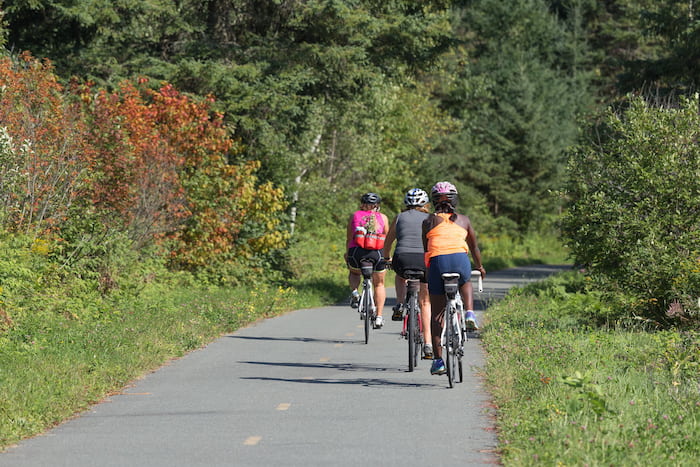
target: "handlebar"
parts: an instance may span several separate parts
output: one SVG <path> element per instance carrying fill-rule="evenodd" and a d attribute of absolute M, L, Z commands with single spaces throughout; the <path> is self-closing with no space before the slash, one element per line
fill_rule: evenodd
<path fill-rule="evenodd" d="M 479 292 L 483 292 L 483 279 L 480 271 L 478 270 L 472 270 L 472 274 L 471 272 L 472 277 L 477 276 L 478 278 L 478 290 Z"/>

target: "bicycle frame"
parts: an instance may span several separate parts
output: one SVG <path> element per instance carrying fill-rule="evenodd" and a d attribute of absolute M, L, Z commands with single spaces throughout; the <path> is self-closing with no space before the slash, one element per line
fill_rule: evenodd
<path fill-rule="evenodd" d="M 459 273 L 454 273 L 442 273 L 446 298 L 445 312 L 441 337 L 441 344 L 450 388 L 454 387 L 454 382 L 463 382 L 463 371 L 462 358 L 464 354 L 464 344 L 468 336 L 466 329 L 465 316 L 463 303 L 459 289 Z M 478 276 L 478 291 L 483 292 L 482 274 L 477 270 L 472 270 L 472 276 Z"/>
<path fill-rule="evenodd" d="M 463 353 L 462 336 L 462 329 L 463 313 L 459 312 L 458 304 L 459 288 L 458 282 L 460 275 L 457 273 L 442 273 L 446 298 L 446 303 L 443 321 L 443 327 L 441 335 L 441 345 L 443 348 L 443 358 L 447 372 L 449 387 L 452 388 L 455 382 L 461 382 L 462 378 L 462 366 L 461 357 Z"/>
<path fill-rule="evenodd" d="M 360 297 L 359 308 L 360 313 L 363 314 L 365 335 L 365 342 L 367 345 L 369 338 L 369 333 L 370 327 L 373 327 L 376 319 L 376 308 L 374 300 L 372 277 L 374 270 L 374 263 L 369 260 L 361 260 L 361 272 L 363 279 L 363 289 Z"/>
<path fill-rule="evenodd" d="M 404 302 L 406 307 L 406 313 L 404 317 L 402 334 L 408 341 L 408 361 L 409 359 L 408 371 L 411 372 L 417 365 L 423 342 L 421 311 L 419 301 L 420 279 L 424 276 L 424 272 L 420 270 L 406 270 L 402 273 L 406 278 L 407 282 L 406 297 Z"/>

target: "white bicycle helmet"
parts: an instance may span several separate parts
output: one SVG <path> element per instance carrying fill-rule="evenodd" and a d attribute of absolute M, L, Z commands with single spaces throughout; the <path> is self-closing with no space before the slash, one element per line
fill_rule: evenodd
<path fill-rule="evenodd" d="M 425 205 L 429 202 L 429 198 L 427 193 L 423 190 L 419 188 L 411 188 L 406 194 L 404 198 L 404 204 L 408 207 L 421 207 Z"/>

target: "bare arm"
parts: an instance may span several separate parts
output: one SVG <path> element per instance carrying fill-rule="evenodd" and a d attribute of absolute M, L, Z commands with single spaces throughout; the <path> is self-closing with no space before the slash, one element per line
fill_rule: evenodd
<path fill-rule="evenodd" d="M 383 256 L 387 259 L 391 257 L 392 244 L 396 239 L 396 224 L 398 216 L 396 216 L 390 225 L 390 227 L 385 240 L 385 244 L 383 252 Z"/>
<path fill-rule="evenodd" d="M 351 242 L 354 237 L 354 231 L 352 225 L 353 217 L 355 216 L 351 215 L 349 218 L 347 225 L 346 232 L 346 252 Z"/>
<path fill-rule="evenodd" d="M 471 255 L 476 266 L 473 268 L 480 271 L 483 279 L 486 274 L 486 272 L 483 266 L 481 255 L 476 236 L 476 234 L 470 222 L 469 221 L 467 229 L 468 234 L 467 237 L 467 242 Z"/>

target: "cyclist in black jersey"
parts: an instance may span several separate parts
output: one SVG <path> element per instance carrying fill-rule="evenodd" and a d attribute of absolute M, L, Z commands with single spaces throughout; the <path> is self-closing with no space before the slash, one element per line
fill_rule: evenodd
<path fill-rule="evenodd" d="M 395 283 L 397 303 L 393 311 L 392 320 L 400 322 L 403 318 L 404 301 L 406 296 L 406 279 L 402 273 L 409 269 L 426 271 L 422 238 L 422 223 L 429 215 L 428 205 L 429 201 L 428 193 L 419 188 L 413 188 L 407 192 L 404 198 L 405 210 L 398 214 L 391 223 L 384 247 L 384 257 L 392 263 L 392 268 L 396 273 Z M 423 349 L 423 358 L 432 358 L 433 353 L 430 328 L 430 302 L 427 287 L 427 273 L 421 281 L 419 296 L 421 311 L 421 321 L 426 324 L 423 327 L 425 342 Z M 392 257 L 391 250 L 393 242 L 396 241 L 396 246 Z"/>

